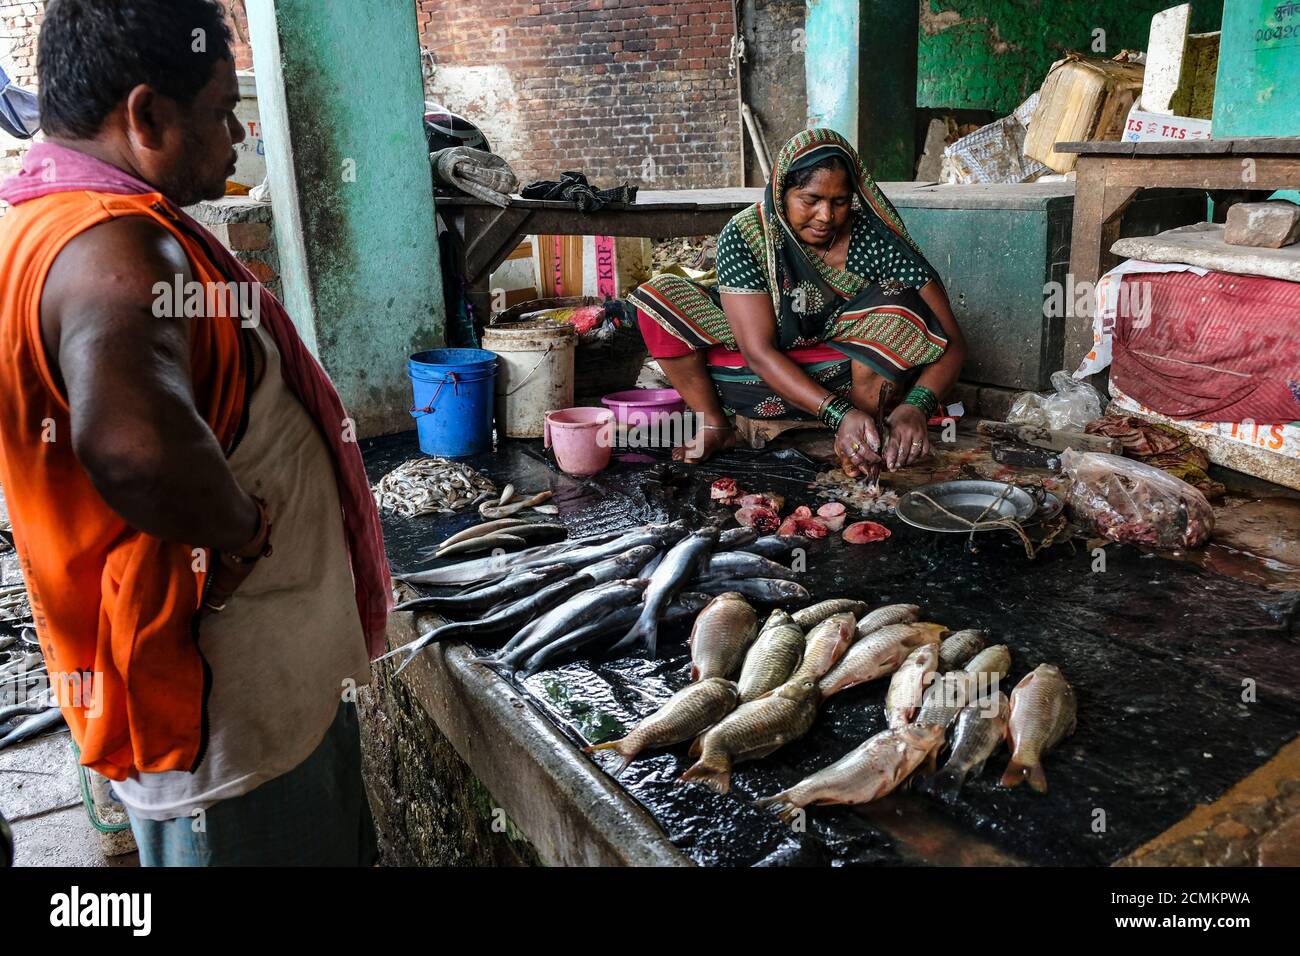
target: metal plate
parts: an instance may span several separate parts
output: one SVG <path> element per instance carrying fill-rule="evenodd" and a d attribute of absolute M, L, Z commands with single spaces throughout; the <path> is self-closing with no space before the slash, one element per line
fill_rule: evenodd
<path fill-rule="evenodd" d="M 1064 507 L 1063 501 L 1056 495 L 1050 492 L 1045 492 L 1045 498 L 1033 516 L 1032 521 L 1036 523 L 1048 521 L 1057 517 L 1062 511 Z"/>
<path fill-rule="evenodd" d="M 914 526 L 928 531 L 969 533 L 971 529 L 968 524 L 943 513 L 921 497 L 925 496 L 955 515 L 973 522 L 983 514 L 984 520 L 1009 517 L 1023 523 L 1034 515 L 1037 507 L 1033 496 L 1018 487 L 1001 482 L 977 480 L 959 480 L 934 484 L 915 489 L 902 496 L 895 511 L 901 519 Z"/>

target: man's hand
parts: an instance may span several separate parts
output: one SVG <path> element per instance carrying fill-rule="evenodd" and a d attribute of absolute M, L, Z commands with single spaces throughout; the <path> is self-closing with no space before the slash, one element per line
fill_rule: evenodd
<path fill-rule="evenodd" d="M 883 453 L 884 465 L 892 472 L 909 465 L 928 455 L 930 451 L 927 421 L 918 406 L 902 403 L 888 416 L 889 434 Z"/>
<path fill-rule="evenodd" d="M 232 595 L 252 572 L 258 560 L 271 554 L 270 536 L 271 526 L 265 504 L 260 498 L 252 497 L 257 510 L 257 529 L 249 543 L 235 552 L 213 551 L 214 566 L 210 570 L 202 615 L 221 612 Z"/>
<path fill-rule="evenodd" d="M 854 408 L 845 414 L 837 430 L 835 438 L 835 450 L 845 474 L 851 478 L 863 476 L 872 466 L 880 463 L 880 440 L 873 421 L 866 413 Z"/>

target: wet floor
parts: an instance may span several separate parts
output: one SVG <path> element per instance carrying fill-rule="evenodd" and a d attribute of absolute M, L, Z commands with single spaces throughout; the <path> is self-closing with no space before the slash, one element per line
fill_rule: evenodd
<path fill-rule="evenodd" d="M 965 535 L 936 536 L 875 515 L 894 532 L 887 541 L 853 548 L 834 536 L 811 547 L 804 582 L 816 598 L 853 597 L 874 603 L 919 603 L 928 618 L 955 628 L 980 627 L 1012 650 L 1013 664 L 1005 688 L 1043 661 L 1059 665 L 1079 694 L 1078 731 L 1045 760 L 1048 794 L 996 787 L 1007 757 L 1003 750 L 951 807 L 919 792 L 901 793 L 874 807 L 810 809 L 805 832 L 795 832 L 752 803 L 837 759 L 883 727 L 884 681 L 845 692 L 828 701 L 808 735 L 763 760 L 738 766 L 728 796 L 675 781 L 688 764 L 684 745 L 637 760 L 619 781 L 657 820 L 674 843 L 698 863 L 732 865 L 1010 862 L 1109 865 L 1222 793 L 1273 755 L 1300 728 L 1300 660 L 1297 656 L 1296 594 L 1113 544 L 1101 560 L 1079 544 L 1056 546 L 1031 563 L 1018 540 L 1008 535 L 982 535 L 977 555 L 967 552 Z M 530 443 L 510 443 L 497 454 L 472 463 L 501 484 L 511 480 L 522 492 L 552 487 L 564 522 L 575 535 L 685 516 L 696 521 L 729 513 L 707 499 L 713 477 L 734 476 L 745 491 L 774 491 L 786 495 L 788 505 L 817 502 L 809 487 L 817 467 L 796 451 L 730 453 L 685 482 L 660 479 L 648 462 L 619 462 L 603 475 L 582 482 L 555 472 Z M 527 679 L 523 690 L 577 744 L 618 737 L 689 679 L 683 631 L 661 645 L 662 659 L 572 664 Z M 390 558 L 400 568 L 425 565 L 424 548 L 476 519 L 467 515 L 446 520 L 386 521 Z M 417 451 L 411 438 L 375 442 L 366 452 L 372 480 Z"/>

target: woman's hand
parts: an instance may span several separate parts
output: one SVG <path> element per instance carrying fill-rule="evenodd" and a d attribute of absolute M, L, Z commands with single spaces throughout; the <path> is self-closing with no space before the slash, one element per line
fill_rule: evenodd
<path fill-rule="evenodd" d="M 889 436 L 882 455 L 886 467 L 892 472 L 909 465 L 928 455 L 930 451 L 927 421 L 918 406 L 902 403 L 888 416 Z"/>
<path fill-rule="evenodd" d="M 835 450 L 845 474 L 851 478 L 862 476 L 873 465 L 877 465 L 881 462 L 879 437 L 871 417 L 855 407 L 845 414 L 837 430 L 835 438 Z"/>

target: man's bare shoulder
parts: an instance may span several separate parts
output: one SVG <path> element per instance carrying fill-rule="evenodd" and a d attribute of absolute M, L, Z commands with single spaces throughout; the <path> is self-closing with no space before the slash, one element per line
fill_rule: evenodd
<path fill-rule="evenodd" d="M 174 236 L 156 222 L 138 215 L 111 220 L 91 228 L 71 240 L 59 254 L 50 270 L 42 294 L 42 317 L 44 326 L 51 320 L 59 322 L 88 304 L 97 312 L 119 308 L 134 308 L 151 303 L 156 296 L 155 287 L 160 280 L 171 284 L 179 274 L 183 282 L 190 279 L 191 269 L 183 248 Z"/>

